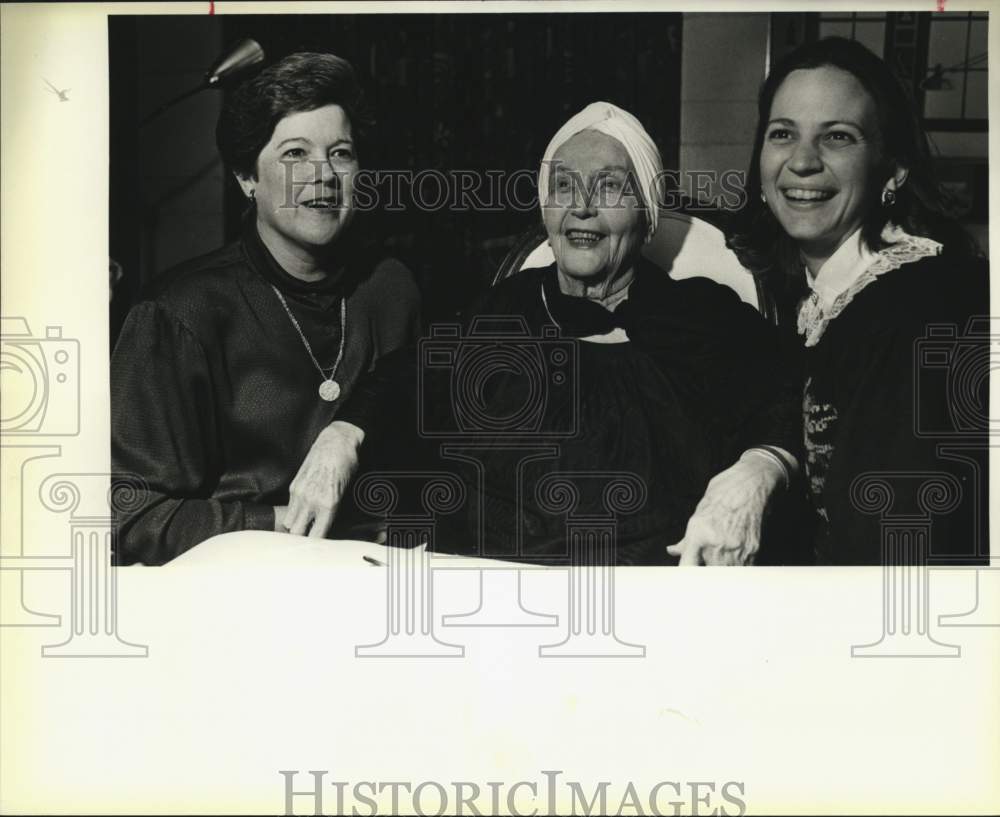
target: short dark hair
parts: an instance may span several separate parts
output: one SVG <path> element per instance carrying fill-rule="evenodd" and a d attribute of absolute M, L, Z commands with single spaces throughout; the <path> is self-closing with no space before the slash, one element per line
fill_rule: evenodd
<path fill-rule="evenodd" d="M 797 249 L 761 198 L 760 159 L 774 96 L 792 71 L 830 66 L 851 73 L 874 100 L 880 130 L 882 158 L 878 171 L 886 182 L 899 166 L 909 171 L 905 183 L 897 190 L 894 204 L 884 208 L 879 201 L 882 185 L 874 186 L 867 213 L 862 226 L 862 239 L 875 252 L 883 246 L 879 236 L 889 220 L 911 234 L 926 236 L 941 242 L 947 251 L 975 251 L 972 241 L 951 216 L 953 204 L 937 181 L 927 138 L 911 97 L 883 60 L 858 42 L 840 37 L 829 37 L 799 47 L 780 60 L 763 83 L 758 100 L 758 120 L 747 179 L 747 202 L 729 237 L 729 245 L 748 269 L 764 276 L 802 278 Z"/>
<path fill-rule="evenodd" d="M 374 124 L 352 66 L 348 61 L 329 53 L 299 52 L 285 57 L 242 84 L 227 99 L 220 114 L 216 130 L 217 146 L 225 164 L 238 175 L 245 178 L 255 175 L 257 158 L 270 139 L 278 122 L 290 114 L 309 111 L 333 104 L 343 108 L 350 122 L 355 142 L 362 140 L 367 129 Z"/>

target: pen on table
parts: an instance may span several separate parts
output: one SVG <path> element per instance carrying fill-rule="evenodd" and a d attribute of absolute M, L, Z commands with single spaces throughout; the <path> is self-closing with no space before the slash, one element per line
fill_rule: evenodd
<path fill-rule="evenodd" d="M 363 555 L 363 560 L 370 564 L 374 566 L 386 566 L 385 563 L 371 556 L 367 555 Z"/>

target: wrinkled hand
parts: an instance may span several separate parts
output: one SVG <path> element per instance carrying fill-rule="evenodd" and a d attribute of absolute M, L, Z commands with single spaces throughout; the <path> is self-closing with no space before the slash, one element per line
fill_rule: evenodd
<path fill-rule="evenodd" d="M 784 473 L 778 465 L 766 457 L 747 451 L 737 463 L 716 475 L 708 484 L 704 495 L 688 522 L 683 540 L 666 548 L 669 554 L 680 557 L 680 565 L 743 565 L 752 563 L 759 548 L 762 523 L 768 501 L 775 488 L 784 483 Z"/>
<path fill-rule="evenodd" d="M 290 499 L 283 521 L 284 529 L 293 534 L 324 538 L 331 526 L 344 493 L 357 467 L 358 451 L 365 434 L 358 426 L 342 421 L 335 421 L 321 432 L 312 446 L 290 486 Z M 276 528 L 278 513 L 276 508 Z"/>

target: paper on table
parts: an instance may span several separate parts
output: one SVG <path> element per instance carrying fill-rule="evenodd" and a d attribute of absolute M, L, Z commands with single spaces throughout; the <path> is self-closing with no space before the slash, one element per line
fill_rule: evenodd
<path fill-rule="evenodd" d="M 387 564 L 391 548 L 374 543 L 355 540 L 339 540 L 317 539 L 284 533 L 264 531 L 242 531 L 218 535 L 196 546 L 168 563 L 167 567 L 228 567 L 240 568 L 326 566 L 369 568 L 373 566 L 364 560 L 365 555 Z M 534 567 L 498 560 L 466 557 L 447 554 L 432 554 L 435 567 L 462 569 L 508 565 L 520 567 Z"/>

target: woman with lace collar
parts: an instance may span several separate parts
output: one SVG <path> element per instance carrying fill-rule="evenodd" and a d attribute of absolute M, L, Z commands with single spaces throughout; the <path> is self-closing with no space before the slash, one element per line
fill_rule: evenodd
<path fill-rule="evenodd" d="M 988 273 L 971 240 L 947 214 L 947 201 L 934 179 L 928 143 L 909 98 L 884 62 L 855 41 L 831 37 L 792 51 L 769 75 L 761 91 L 755 144 L 748 176 L 748 204 L 729 240 L 744 264 L 767 281 L 786 326 L 797 329 L 803 364 L 806 476 L 817 519 L 816 554 L 818 561 L 845 564 L 877 563 L 883 559 L 880 516 L 862 494 L 873 479 L 882 479 L 894 504 L 887 513 L 935 518 L 928 555 L 961 559 L 982 556 L 988 546 L 985 527 L 986 471 L 971 458 L 960 463 L 939 453 L 938 444 L 960 436 L 973 447 L 985 445 L 986 369 L 962 372 L 954 357 L 970 349 L 985 353 L 985 337 L 969 319 L 988 314 Z M 949 510 L 929 507 L 914 475 L 947 474 L 943 484 L 959 488 Z M 941 345 L 933 325 L 950 325 L 951 333 L 934 363 L 915 357 L 927 342 Z M 954 416 L 967 402 L 964 425 L 957 427 Z"/>

